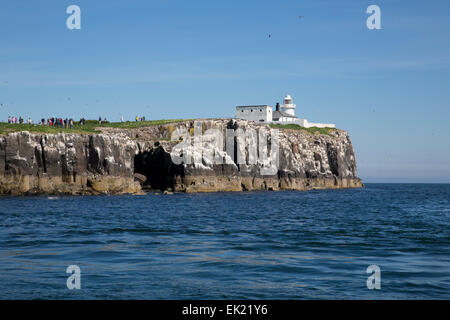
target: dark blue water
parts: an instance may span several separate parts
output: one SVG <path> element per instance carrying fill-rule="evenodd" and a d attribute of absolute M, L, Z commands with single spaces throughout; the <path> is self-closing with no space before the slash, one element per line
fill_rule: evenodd
<path fill-rule="evenodd" d="M 0 299 L 226 299 L 389 299 L 450 298 L 450 185 L 368 184 L 365 189 L 298 192 L 270 192 L 120 196 L 0 198 Z M 373 263 L 381 268 L 381 290 L 368 290 L 366 268 Z M 73 264 L 81 267 L 81 290 L 68 290 L 66 268 Z"/>

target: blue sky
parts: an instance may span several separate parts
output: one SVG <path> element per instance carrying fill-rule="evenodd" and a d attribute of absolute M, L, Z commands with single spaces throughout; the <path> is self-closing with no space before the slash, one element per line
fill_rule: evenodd
<path fill-rule="evenodd" d="M 0 105 L 0 120 L 5 121 L 9 115 L 30 116 L 34 119 L 52 116 L 97 118 L 101 116 L 117 122 L 122 114 L 127 120 L 143 114 L 148 119 L 211 117 L 234 117 L 235 105 L 252 104 L 274 104 L 290 93 L 297 105 L 296 114 L 313 122 L 331 122 L 350 133 L 357 157 L 359 175 L 367 182 L 450 182 L 450 1 L 358 1 L 360 0 L 322 1 L 264 1 L 260 0 L 222 1 L 126 0 L 108 1 L 49 1 L 2 0 L 0 4 Z M 82 30 L 67 30 L 66 25 L 66 8 L 73 3 L 81 7 Z M 371 3 L 381 7 L 381 30 L 367 30 L 366 25 L 366 9 Z"/>

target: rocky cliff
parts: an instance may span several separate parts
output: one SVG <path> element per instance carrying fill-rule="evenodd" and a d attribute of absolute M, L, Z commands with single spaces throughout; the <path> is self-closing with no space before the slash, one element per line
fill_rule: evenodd
<path fill-rule="evenodd" d="M 26 132 L 11 133 L 6 136 L 0 136 L 0 194 L 10 194 L 14 195 L 27 194 L 85 194 L 108 193 L 135 193 L 141 190 L 139 183 L 133 181 L 134 165 L 133 160 L 136 153 L 136 144 L 128 139 L 115 135 L 90 135 L 62 134 L 54 135 L 33 134 Z"/>
<path fill-rule="evenodd" d="M 215 119 L 211 120 L 185 121 L 170 124 L 133 129 L 101 128 L 102 134 L 87 135 L 62 133 L 57 135 L 19 132 L 0 137 L 0 194 L 105 194 L 140 193 L 146 188 L 183 192 L 201 192 L 293 189 L 298 190 L 361 187 L 362 183 L 356 172 L 356 160 L 348 133 L 341 130 L 331 130 L 326 134 L 314 134 L 301 130 L 279 130 L 277 136 L 271 135 L 268 126 L 235 119 Z M 260 142 L 267 142 L 263 149 Z M 270 133 L 265 136 L 259 132 Z"/>

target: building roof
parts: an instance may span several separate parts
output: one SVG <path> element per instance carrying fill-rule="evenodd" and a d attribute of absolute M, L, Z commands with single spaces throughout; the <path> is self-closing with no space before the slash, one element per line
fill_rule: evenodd
<path fill-rule="evenodd" d="M 293 116 L 282 111 L 274 111 L 272 115 L 272 119 L 275 120 L 277 120 L 282 117 L 294 118 L 298 118 L 294 116 Z"/>
<path fill-rule="evenodd" d="M 247 105 L 245 106 L 236 106 L 236 108 L 240 108 L 251 107 L 260 107 L 258 108 L 268 107 L 272 108 L 271 106 L 267 105 Z"/>

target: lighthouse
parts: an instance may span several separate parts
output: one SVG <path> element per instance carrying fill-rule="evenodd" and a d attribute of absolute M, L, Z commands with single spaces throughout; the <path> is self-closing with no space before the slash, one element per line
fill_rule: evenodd
<path fill-rule="evenodd" d="M 281 107 L 281 111 L 285 112 L 286 113 L 291 116 L 295 117 L 295 104 L 292 103 L 292 98 L 290 95 L 286 95 L 288 96 L 284 97 L 284 103 Z"/>
<path fill-rule="evenodd" d="M 294 117 L 295 117 L 295 111 L 296 105 L 294 104 L 293 103 L 292 97 L 290 95 L 286 95 L 284 99 L 284 103 L 281 108 L 282 111 Z"/>
<path fill-rule="evenodd" d="M 296 117 L 295 112 L 296 105 L 293 102 L 291 95 L 286 95 L 283 100 L 283 104 L 276 103 L 275 111 L 273 111 L 271 106 L 267 105 L 252 105 L 236 106 L 236 118 L 260 123 L 287 124 L 295 124 L 307 128 L 313 127 L 324 128 L 335 128 L 334 124 L 308 122 L 307 119 Z"/>

